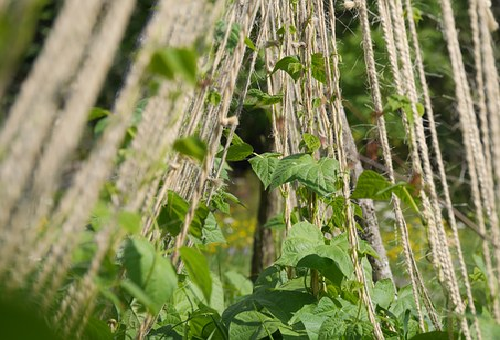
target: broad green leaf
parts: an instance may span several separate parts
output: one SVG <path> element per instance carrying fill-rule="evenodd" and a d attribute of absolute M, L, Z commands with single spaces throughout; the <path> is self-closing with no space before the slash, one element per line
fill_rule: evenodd
<path fill-rule="evenodd" d="M 280 265 L 296 266 L 300 259 L 315 252 L 317 246 L 324 244 L 323 236 L 318 226 L 305 222 L 299 222 L 291 227 L 289 234 L 284 242 L 281 256 L 276 263 Z"/>
<path fill-rule="evenodd" d="M 413 314 L 416 315 L 416 308 L 411 285 L 408 285 L 398 290 L 398 294 L 397 299 L 394 300 L 389 309 L 396 317 L 402 319 L 404 315 L 407 310 L 412 311 Z"/>
<path fill-rule="evenodd" d="M 207 261 L 203 255 L 198 250 L 188 247 L 182 247 L 180 250 L 180 254 L 188 272 L 189 276 L 193 283 L 197 285 L 201 290 L 207 302 L 209 302 L 211 297 L 212 289 L 212 280 Z"/>
<path fill-rule="evenodd" d="M 215 219 L 215 216 L 210 212 L 205 220 L 204 226 L 202 230 L 202 243 L 204 244 L 223 243 L 227 243 L 221 229 L 220 228 Z"/>
<path fill-rule="evenodd" d="M 167 196 L 167 205 L 162 208 L 159 215 L 157 219 L 158 226 L 164 233 L 168 233 L 172 236 L 176 236 L 180 233 L 185 217 L 189 210 L 189 203 L 186 201 L 179 195 L 173 191 L 169 190 Z"/>
<path fill-rule="evenodd" d="M 245 143 L 243 144 L 238 144 L 229 146 L 226 157 L 227 162 L 228 161 L 240 161 L 244 160 L 253 153 L 254 149 L 253 148 L 250 144 Z"/>
<path fill-rule="evenodd" d="M 315 161 L 310 154 L 296 154 L 284 158 L 279 161 L 271 178 L 270 188 L 274 189 L 280 185 L 296 180 L 310 189 L 323 196 L 328 196 L 334 193 L 338 190 L 338 182 L 339 164 L 337 160 L 329 158 L 322 158 L 318 161 Z"/>
<path fill-rule="evenodd" d="M 316 255 L 333 260 L 339 268 L 343 275 L 349 278 L 351 277 L 354 269 L 352 264 L 351 259 L 349 252 L 347 252 L 341 247 L 337 245 L 332 244 L 328 245 L 324 245 L 316 247 Z"/>
<path fill-rule="evenodd" d="M 346 335 L 346 329 L 348 324 L 343 320 L 337 316 L 333 316 L 323 322 L 319 330 L 318 335 L 318 340 L 322 340 L 339 339 Z"/>
<path fill-rule="evenodd" d="M 371 170 L 364 170 L 360 176 L 356 187 L 351 196 L 352 199 L 358 199 L 367 198 L 375 200 L 390 200 L 393 193 L 409 206 L 416 211 L 419 211 L 415 201 L 406 188 L 409 184 L 402 182 L 393 185 L 381 175 Z"/>
<path fill-rule="evenodd" d="M 224 310 L 225 306 L 224 297 L 224 291 L 223 286 L 221 280 L 218 275 L 217 275 L 212 272 L 211 271 L 212 285 L 212 289 L 210 301 L 210 307 L 217 311 L 220 314 L 222 314 Z"/>
<path fill-rule="evenodd" d="M 387 309 L 395 298 L 395 290 L 394 283 L 389 279 L 383 279 L 376 282 L 373 289 L 372 294 L 372 300 L 377 304 L 383 308 Z"/>
<path fill-rule="evenodd" d="M 260 339 L 268 337 L 271 337 L 281 324 L 279 320 L 270 317 L 258 311 L 245 311 L 235 316 L 231 323 L 229 330 L 229 338 L 236 340 Z"/>
<path fill-rule="evenodd" d="M 326 84 L 327 75 L 326 74 L 326 61 L 322 54 L 323 53 L 315 53 L 311 55 L 311 74 L 313 78 L 324 84 Z"/>
<path fill-rule="evenodd" d="M 211 204 L 212 208 L 219 210 L 221 213 L 225 214 L 230 215 L 230 205 L 229 203 L 225 201 L 225 197 L 222 193 L 218 192 L 212 196 Z"/>
<path fill-rule="evenodd" d="M 302 307 L 292 318 L 288 324 L 293 324 L 298 322 L 302 322 L 306 328 L 309 339 L 316 340 L 320 333 L 320 329 L 324 321 L 325 321 L 336 314 L 338 310 L 338 308 L 332 301 L 329 297 L 323 297 L 317 305 L 313 304 Z"/>
<path fill-rule="evenodd" d="M 286 272 L 279 267 L 275 265 L 265 269 L 259 275 L 256 281 L 254 286 L 256 291 L 257 289 L 262 288 L 265 290 L 269 289 L 273 289 L 280 285 L 284 284 L 288 281 L 288 277 Z"/>
<path fill-rule="evenodd" d="M 189 321 L 189 330 L 188 339 L 224 339 L 225 334 L 225 330 L 220 328 L 217 323 L 220 323 L 220 317 L 217 311 L 211 308 L 202 305 L 199 309 L 191 313 Z"/>
<path fill-rule="evenodd" d="M 155 251 L 154 247 L 144 238 L 140 237 L 131 237 L 126 242 L 124 253 L 124 264 L 127 271 L 127 276 L 130 281 L 130 284 L 125 283 L 124 287 L 142 303 L 146 305 L 151 314 L 157 314 L 163 304 L 167 302 L 177 284 L 177 278 L 169 260 L 163 257 Z"/>
<path fill-rule="evenodd" d="M 141 218 L 140 214 L 132 212 L 126 211 L 121 211 L 120 213 L 119 211 L 117 218 L 119 226 L 121 227 L 129 233 L 131 234 L 135 234 L 139 232 L 141 227 Z"/>
<path fill-rule="evenodd" d="M 299 144 L 299 148 L 306 148 L 306 152 L 311 153 L 313 153 L 317 151 L 321 147 L 321 143 L 319 138 L 316 136 L 306 133 L 302 136 L 302 140 Z"/>
<path fill-rule="evenodd" d="M 244 104 L 248 105 L 269 106 L 274 104 L 281 103 L 283 99 L 283 94 L 271 95 L 260 90 L 255 88 L 248 90 L 247 95 L 247 100 Z"/>
<path fill-rule="evenodd" d="M 249 155 L 253 154 L 253 147 L 249 144 L 245 143 L 237 134 L 233 134 L 232 140 L 230 145 L 227 151 L 226 157 L 226 161 L 240 161 L 246 159 Z M 224 132 L 224 134 L 227 138 L 230 132 L 227 128 Z M 216 156 L 218 157 L 222 157 L 222 149 Z"/>
<path fill-rule="evenodd" d="M 253 170 L 257 176 L 262 182 L 265 188 L 267 189 L 271 182 L 271 178 L 276 168 L 279 161 L 277 157 L 281 154 L 273 153 L 263 153 L 265 154 L 257 155 L 249 160 Z"/>
<path fill-rule="evenodd" d="M 202 162 L 205 156 L 207 149 L 206 144 L 197 136 L 192 136 L 188 137 L 182 138 L 176 140 L 173 144 L 173 149 L 178 152 L 186 156 L 188 156 L 198 160 Z"/>
<path fill-rule="evenodd" d="M 374 199 L 387 200 L 391 199 L 391 191 L 383 191 L 390 187 L 391 187 L 391 183 L 387 180 L 381 175 L 373 171 L 369 170 L 364 170 L 359 178 L 355 189 L 351 195 L 351 198 L 355 199 L 368 198 Z"/>
<path fill-rule="evenodd" d="M 195 50 L 191 48 L 185 48 L 165 47 L 153 53 L 149 66 L 149 72 L 162 76 L 168 79 L 174 79 L 176 75 L 179 75 L 187 81 L 194 84 L 196 80 L 197 66 L 197 58 Z"/>
<path fill-rule="evenodd" d="M 229 271 L 224 273 L 224 275 L 237 294 L 237 295 L 242 296 L 252 294 L 253 289 L 253 285 L 251 281 L 243 275 L 237 272 L 233 271 Z"/>
<path fill-rule="evenodd" d="M 303 68 L 303 66 L 300 61 L 298 57 L 299 56 L 286 56 L 277 62 L 272 73 L 273 74 L 279 70 L 280 70 L 284 71 L 289 74 L 292 79 L 296 81 L 300 76 L 302 72 Z"/>

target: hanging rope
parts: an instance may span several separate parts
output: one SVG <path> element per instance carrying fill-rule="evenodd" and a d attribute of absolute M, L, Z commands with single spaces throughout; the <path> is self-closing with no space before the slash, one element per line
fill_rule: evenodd
<path fill-rule="evenodd" d="M 484 158 L 482 153 L 479 148 L 479 134 L 477 130 L 477 125 L 471 126 L 476 123 L 475 114 L 472 105 L 472 101 L 470 95 L 470 91 L 458 42 L 458 34 L 456 28 L 454 16 L 449 0 L 440 0 L 443 16 L 444 32 L 453 72 L 455 83 L 457 105 L 463 136 L 469 173 L 471 182 L 471 188 L 474 204 L 476 208 L 476 217 L 482 234 L 486 232 L 485 223 L 483 219 L 483 205 L 481 198 L 485 199 L 484 190 L 485 182 L 484 173 L 478 166 L 485 170 Z M 493 273 L 490 251 L 489 246 L 483 246 L 483 255 L 486 263 L 488 282 L 493 305 L 493 314 L 497 320 L 500 320 L 500 308 L 496 289 L 493 282 L 499 278 Z M 494 254 L 498 261 L 498 249 Z M 473 138 L 475 133 L 477 138 Z M 487 215 L 491 216 L 491 212 Z"/>
<path fill-rule="evenodd" d="M 383 113 L 383 107 L 378 78 L 375 67 L 375 63 L 371 38 L 371 33 L 365 1 L 359 1 L 359 12 L 363 36 L 363 47 L 365 55 L 365 63 L 371 88 L 375 112 Z M 412 264 L 412 260 L 411 249 L 408 236 L 408 232 L 401 208 L 401 203 L 399 198 L 393 193 L 392 198 L 393 206 L 398 227 L 401 229 L 405 261 L 412 285 L 413 296 L 417 311 L 419 326 L 422 331 L 425 330 L 424 320 L 419 301 L 417 289 L 418 286 L 415 277 L 414 268 Z M 386 131 L 385 126 L 385 120 L 382 114 L 377 114 L 377 126 L 379 130 L 380 140 L 385 163 L 391 183 L 395 183 L 393 166 L 392 165 L 392 158 Z M 396 71 L 395 79 L 399 78 Z M 382 9 L 380 13 L 384 13 Z"/>

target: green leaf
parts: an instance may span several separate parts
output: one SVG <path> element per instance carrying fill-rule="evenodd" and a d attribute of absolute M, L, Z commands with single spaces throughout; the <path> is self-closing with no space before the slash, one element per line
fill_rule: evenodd
<path fill-rule="evenodd" d="M 323 322 L 320 328 L 318 334 L 319 332 L 318 340 L 322 340 L 339 339 L 343 337 L 347 333 L 347 329 L 348 323 L 343 320 L 336 315 L 336 316 L 331 317 Z"/>
<path fill-rule="evenodd" d="M 252 294 L 253 289 L 253 285 L 251 281 L 243 275 L 237 272 L 233 271 L 229 271 L 224 273 L 224 275 L 229 283 L 233 288 L 237 295 L 242 296 Z"/>
<path fill-rule="evenodd" d="M 279 320 L 270 317 L 258 311 L 244 311 L 244 312 L 237 314 L 231 323 L 229 330 L 229 338 L 236 340 L 259 339 L 271 337 L 281 324 Z"/>
<path fill-rule="evenodd" d="M 300 76 L 302 72 L 303 68 L 303 66 L 300 62 L 298 56 L 286 56 L 277 62 L 272 73 L 270 74 L 273 74 L 279 70 L 280 70 L 284 71 L 289 74 L 292 79 L 296 81 Z"/>
<path fill-rule="evenodd" d="M 157 315 L 163 304 L 167 302 L 177 284 L 177 278 L 169 260 L 163 257 L 155 251 L 154 247 L 144 238 L 140 237 L 132 237 L 127 239 L 124 251 L 124 264 L 127 271 L 127 276 L 130 281 L 124 281 L 124 288 L 146 306 L 149 312 Z"/>
<path fill-rule="evenodd" d="M 351 196 L 352 199 L 360 199 L 364 198 L 376 200 L 384 200 L 386 201 L 391 199 L 393 193 L 413 209 L 418 212 L 417 204 L 406 188 L 409 184 L 402 182 L 393 185 L 381 175 L 371 170 L 364 170 L 360 176 L 356 187 Z"/>
<path fill-rule="evenodd" d="M 176 140 L 173 144 L 173 149 L 183 155 L 191 157 L 198 160 L 202 162 L 204 158 L 207 151 L 206 144 L 197 136 L 191 136 L 189 137 L 181 138 Z"/>
<path fill-rule="evenodd" d="M 243 144 L 231 145 L 228 149 L 226 157 L 227 162 L 228 161 L 241 161 L 246 159 L 249 155 L 253 154 L 254 150 L 252 146 L 246 143 Z"/>
<path fill-rule="evenodd" d="M 202 230 L 202 243 L 206 245 L 206 244 L 221 243 L 225 244 L 226 242 L 225 238 L 220 227 L 217 223 L 213 214 L 210 212 L 205 220 L 204 226 Z"/>
<path fill-rule="evenodd" d="M 418 115 L 421 117 L 423 117 L 424 113 L 425 113 L 425 109 L 424 105 L 420 103 L 416 103 L 416 107 Z"/>
<path fill-rule="evenodd" d="M 271 95 L 260 90 L 255 88 L 248 90 L 247 95 L 247 101 L 244 103 L 247 105 L 257 105 L 263 107 L 269 106 L 274 104 L 281 103 L 283 99 L 283 94 Z"/>
<path fill-rule="evenodd" d="M 208 102 L 214 106 L 218 105 L 221 101 L 221 94 L 218 92 L 213 90 L 208 93 L 207 98 Z"/>
<path fill-rule="evenodd" d="M 240 39 L 241 25 L 238 23 L 233 23 L 231 27 L 229 35 L 226 41 L 226 50 L 232 54 Z M 214 40 L 219 45 L 225 37 L 227 28 L 227 23 L 221 20 L 215 24 Z"/>
<path fill-rule="evenodd" d="M 245 160 L 249 155 L 253 154 L 253 147 L 249 144 L 245 143 L 237 134 L 233 134 L 230 147 L 228 148 L 226 157 L 226 161 L 238 161 Z M 227 128 L 224 132 L 226 138 L 228 137 L 230 132 Z M 223 150 L 216 154 L 217 157 L 222 157 Z"/>
<path fill-rule="evenodd" d="M 289 234 L 283 243 L 282 254 L 276 263 L 280 265 L 296 266 L 300 259 L 315 252 L 318 245 L 324 245 L 324 241 L 323 236 L 318 226 L 305 222 L 299 222 L 291 227 Z"/>
<path fill-rule="evenodd" d="M 230 204 L 226 201 L 225 197 L 221 191 L 220 189 L 219 192 L 218 192 L 212 196 L 211 204 L 212 208 L 219 210 L 221 213 L 225 214 L 230 215 Z"/>
<path fill-rule="evenodd" d="M 327 77 L 326 76 L 326 61 L 322 54 L 323 53 L 315 53 L 311 55 L 311 74 L 313 78 L 324 84 L 326 84 Z"/>
<path fill-rule="evenodd" d="M 162 76 L 168 79 L 174 79 L 176 75 L 180 75 L 185 80 L 193 84 L 196 82 L 197 65 L 197 58 L 195 50 L 191 48 L 185 48 L 165 47 L 153 53 L 149 66 L 149 72 Z"/>
<path fill-rule="evenodd" d="M 140 214 L 127 211 L 121 211 L 120 213 L 119 211 L 117 218 L 119 226 L 126 230 L 127 232 L 131 234 L 135 234 L 139 232 L 141 227 L 141 216 Z"/>
<path fill-rule="evenodd" d="M 317 305 L 313 304 L 304 306 L 300 309 L 297 312 L 294 316 L 289 322 L 289 324 L 294 324 L 298 322 L 302 322 L 306 328 L 309 339 L 316 340 L 320 333 L 320 329 L 324 321 L 325 321 L 336 314 L 338 310 L 338 308 L 332 301 L 329 297 L 323 297 Z"/>
<path fill-rule="evenodd" d="M 168 233 L 172 236 L 176 236 L 180 233 L 185 217 L 189 210 L 189 203 L 186 201 L 179 195 L 176 192 L 169 190 L 167 196 L 167 205 L 163 207 L 160 211 L 157 221 L 159 227 L 164 233 Z"/>
<path fill-rule="evenodd" d="M 299 144 L 299 148 L 306 148 L 306 152 L 311 153 L 313 153 L 320 149 L 321 145 L 320 139 L 316 136 L 306 133 L 302 136 L 302 140 Z"/>
<path fill-rule="evenodd" d="M 384 191 L 391 187 L 391 183 L 387 180 L 381 175 L 373 171 L 369 170 L 363 171 L 358 180 L 357 186 L 351 195 L 351 199 L 356 199 L 367 198 L 383 200 L 391 200 L 391 191 Z"/>
<path fill-rule="evenodd" d="M 95 107 L 91 109 L 88 115 L 87 121 L 89 121 L 89 122 L 97 119 L 109 116 L 111 113 L 110 111 L 102 108 L 96 107 Z"/>
<path fill-rule="evenodd" d="M 180 250 L 180 254 L 183 261 L 188 272 L 189 276 L 193 283 L 197 285 L 201 290 L 207 302 L 209 302 L 211 297 L 212 289 L 212 280 L 206 259 L 200 252 L 195 249 L 188 247 L 182 247 Z"/>
<path fill-rule="evenodd" d="M 255 52 L 257 52 L 257 48 L 256 47 L 250 38 L 246 37 L 245 37 L 244 41 L 246 46 Z"/>
<path fill-rule="evenodd" d="M 315 161 L 310 154 L 296 154 L 284 158 L 280 160 L 272 176 L 271 181 L 270 188 L 273 189 L 283 184 L 296 180 L 310 189 L 323 196 L 328 196 L 337 191 L 339 182 L 338 180 L 339 164 L 337 160 L 329 158 L 322 158 L 318 161 Z"/>
<path fill-rule="evenodd" d="M 398 297 L 394 300 L 389 309 L 396 317 L 402 319 L 406 311 L 414 311 L 416 316 L 416 309 L 415 302 L 413 296 L 412 285 L 408 285 L 398 290 Z"/>
<path fill-rule="evenodd" d="M 258 155 L 248 160 L 251 165 L 253 170 L 257 176 L 263 183 L 265 188 L 267 189 L 271 182 L 271 178 L 276 168 L 279 161 L 277 157 L 281 154 L 273 153 L 263 153 L 265 154 Z"/>
<path fill-rule="evenodd" d="M 383 279 L 376 282 L 373 289 L 372 294 L 372 298 L 373 302 L 385 309 L 389 308 L 390 304 L 394 301 L 395 295 L 395 288 L 393 282 L 389 279 Z"/>
<path fill-rule="evenodd" d="M 203 228 L 206 220 L 209 215 L 210 211 L 210 210 L 202 201 L 195 210 L 194 216 L 192 221 L 189 227 L 189 233 L 195 237 L 199 239 L 201 239 L 203 234 Z"/>

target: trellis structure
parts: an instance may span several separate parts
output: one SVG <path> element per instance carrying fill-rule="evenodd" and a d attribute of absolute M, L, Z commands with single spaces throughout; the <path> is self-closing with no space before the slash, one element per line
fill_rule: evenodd
<path fill-rule="evenodd" d="M 343 107 L 336 30 L 336 14 L 340 5 L 356 14 L 362 29 L 364 58 L 387 178 L 395 185 L 395 175 L 384 115 L 384 105 L 372 47 L 371 19 L 379 19 L 396 92 L 410 101 L 412 119 L 402 115 L 409 144 L 412 172 L 422 177 L 418 195 L 421 200 L 434 269 L 450 300 L 450 312 L 456 313 L 464 337 L 481 339 L 481 330 L 458 232 L 457 222 L 439 144 L 434 113 L 410 0 L 374 0 L 373 14 L 364 0 L 346 1 L 339 5 L 335 1 L 309 0 L 240 1 L 160 0 L 140 39 L 140 47 L 115 102 L 105 130 L 81 165 L 72 174 L 72 182 L 61 191 L 61 175 L 82 137 L 88 115 L 104 82 L 137 1 L 133 0 L 66 0 L 40 53 L 8 112 L 0 136 L 0 276 L 6 289 L 29 291 L 44 313 L 50 311 L 50 323 L 64 334 L 81 335 L 94 309 L 99 290 L 99 274 L 107 258 L 117 250 L 129 233 L 120 222 L 124 216 L 140 216 L 141 235 L 170 255 L 171 262 L 181 273 L 180 248 L 194 243 L 187 235 L 200 204 L 209 205 L 220 185 L 225 160 L 240 117 L 260 52 L 267 72 L 266 91 L 271 96 L 283 94 L 281 102 L 271 106 L 275 151 L 285 157 L 299 152 L 300 136 L 306 133 L 326 139 L 325 154 L 339 161 L 345 210 L 345 223 L 356 280 L 362 283 L 360 295 L 373 327 L 373 338 L 384 338 L 370 293 L 373 282 L 367 281 L 358 256 L 359 243 L 350 190 L 358 183 L 362 168 Z M 498 288 L 500 273 L 500 236 L 498 208 L 500 201 L 500 90 L 491 33 L 498 28 L 487 0 L 469 0 L 469 13 L 475 60 L 475 80 L 467 78 L 450 0 L 439 0 L 442 10 L 443 29 L 455 82 L 457 108 L 465 149 L 476 222 L 479 227 L 489 289 L 491 314 L 500 323 Z M 416 263 L 400 198 L 393 192 L 391 201 L 396 223 L 402 239 L 406 269 L 412 287 L 420 331 L 443 328 Z M 86 226 L 107 182 L 113 183 L 105 223 L 93 233 L 94 254 L 90 263 L 81 277 L 70 276 L 73 252 L 81 246 Z M 366 238 L 380 256 L 371 260 L 376 280 L 392 277 L 371 199 L 360 199 Z M 196 63 L 204 80 L 193 74 L 171 75 L 159 82 L 154 93 L 147 89 L 154 61 L 162 50 L 184 51 L 174 65 Z M 178 236 L 162 236 L 154 224 L 171 191 L 177 193 L 190 203 Z M 173 152 L 174 140 L 197 134 L 208 148 L 201 164 Z M 146 92 L 149 96 L 135 135 L 124 156 L 117 157 L 138 101 Z M 288 230 L 292 225 L 290 213 L 298 204 L 294 185 L 285 184 L 279 189 L 284 198 L 284 216 Z M 278 61 L 295 55 L 302 65 L 299 83 L 287 72 L 273 72 Z M 211 41 L 215 23 L 221 16 L 226 25 L 224 37 L 218 42 Z M 326 78 L 318 80 L 309 66 L 319 54 Z M 137 337 L 144 338 L 157 318 L 152 312 L 142 323 Z M 236 45 L 230 49 L 226 46 L 231 38 L 233 23 L 241 25 Z M 189 49 L 194 44 L 208 51 L 195 61 Z M 249 73 L 242 85 L 236 85 L 240 71 Z M 0 11 L 9 9 L 13 2 L 0 1 Z M 217 101 L 206 100 L 210 92 L 220 95 Z M 332 212 L 324 203 L 317 208 L 327 214 Z M 228 130 L 221 153 L 219 149 L 224 130 Z M 0 92 L 8 80 L 0 78 Z M 437 193 L 436 184 L 442 186 L 442 195 Z M 256 38 L 249 44 L 249 35 Z M 243 62 L 247 53 L 249 64 Z"/>

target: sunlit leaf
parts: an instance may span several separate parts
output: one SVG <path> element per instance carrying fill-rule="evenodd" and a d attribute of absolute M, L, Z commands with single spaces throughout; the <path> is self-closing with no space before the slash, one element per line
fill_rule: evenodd
<path fill-rule="evenodd" d="M 281 154 L 273 153 L 266 153 L 259 155 L 257 155 L 249 160 L 253 170 L 257 176 L 262 182 L 266 189 L 270 185 L 272 176 L 276 168 L 279 161 L 278 158 Z"/>
<path fill-rule="evenodd" d="M 338 190 L 338 184 L 339 164 L 337 160 L 330 158 L 322 158 L 318 161 L 315 161 L 310 154 L 296 154 L 284 158 L 279 161 L 271 178 L 270 188 L 273 189 L 283 184 L 297 180 L 302 184 L 321 195 L 328 196 L 334 193 Z"/>
<path fill-rule="evenodd" d="M 204 256 L 197 250 L 193 248 L 187 247 L 182 247 L 180 250 L 180 254 L 183 262 L 188 272 L 190 278 L 192 282 L 198 286 L 202 291 L 206 301 L 210 301 L 212 290 L 212 280 L 209 269 L 208 264 Z"/>
<path fill-rule="evenodd" d="M 303 68 L 303 66 L 300 61 L 298 57 L 299 56 L 286 56 L 277 62 L 272 73 L 273 74 L 279 70 L 280 70 L 284 71 L 289 74 L 292 79 L 296 81 L 300 76 L 302 72 Z"/>

